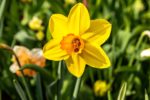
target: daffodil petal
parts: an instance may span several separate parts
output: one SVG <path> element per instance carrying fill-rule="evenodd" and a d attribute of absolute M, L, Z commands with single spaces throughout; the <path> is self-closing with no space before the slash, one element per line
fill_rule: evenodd
<path fill-rule="evenodd" d="M 70 56 L 65 52 L 67 51 L 62 50 L 60 46 L 60 40 L 58 39 L 53 39 L 51 40 L 44 46 L 43 51 L 43 56 L 48 59 L 51 60 L 59 61 L 60 60 L 64 60 L 68 58 Z"/>
<path fill-rule="evenodd" d="M 72 7 L 71 11 L 70 9 L 70 12 L 68 16 L 68 25 L 69 33 L 74 33 L 72 34 L 78 35 L 84 33 L 90 26 L 90 18 L 87 8 L 81 3 L 79 3 Z"/>
<path fill-rule="evenodd" d="M 107 40 L 110 35 L 111 31 L 111 25 L 107 20 L 103 19 L 99 19 L 95 20 L 91 20 L 91 24 L 89 29 L 88 30 L 88 31 L 81 35 L 83 36 L 80 36 L 86 40 L 96 42 L 101 45 L 102 44 Z"/>
<path fill-rule="evenodd" d="M 73 55 L 69 57 L 70 58 L 66 60 L 66 64 L 68 69 L 70 73 L 77 77 L 81 77 L 82 73 L 83 74 L 85 67 L 86 63 L 85 62 L 79 55 L 75 54 L 73 54 Z"/>
<path fill-rule="evenodd" d="M 27 48 L 23 46 L 20 46 L 16 45 L 15 47 L 14 45 L 13 51 L 17 54 L 21 54 L 23 52 L 25 53 L 23 54 L 30 55 L 30 50 Z"/>
<path fill-rule="evenodd" d="M 60 14 L 55 14 L 51 16 L 49 23 L 50 31 L 52 35 L 53 38 L 59 38 L 64 36 L 68 33 L 67 29 L 68 31 L 67 24 L 67 17 L 64 16 Z"/>
<path fill-rule="evenodd" d="M 81 55 L 82 59 L 83 57 L 86 62 L 88 66 L 89 64 L 91 67 L 98 68 L 106 68 L 110 66 L 111 65 L 110 61 L 108 57 L 105 53 L 102 48 L 97 45 L 91 44 L 90 43 L 86 43 L 85 46 L 85 47 L 82 52 Z"/>

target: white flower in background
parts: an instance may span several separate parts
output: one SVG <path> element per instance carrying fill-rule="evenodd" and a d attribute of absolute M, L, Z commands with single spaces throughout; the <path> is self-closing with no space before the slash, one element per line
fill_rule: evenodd
<path fill-rule="evenodd" d="M 9 69 L 11 69 L 9 70 L 13 73 L 15 73 L 19 70 L 19 66 L 16 64 L 12 64 Z"/>
<path fill-rule="evenodd" d="M 143 32 L 143 35 L 145 35 L 149 37 L 150 39 L 150 31 L 148 30 L 147 30 Z"/>
<path fill-rule="evenodd" d="M 142 51 L 140 55 L 142 58 L 146 57 L 150 57 L 150 48 L 148 49 L 146 49 Z"/>

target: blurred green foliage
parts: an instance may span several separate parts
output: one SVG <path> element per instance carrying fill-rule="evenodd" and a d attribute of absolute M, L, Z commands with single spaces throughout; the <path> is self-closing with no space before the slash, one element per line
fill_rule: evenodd
<path fill-rule="evenodd" d="M 143 59 L 139 56 L 142 50 L 150 47 L 150 43 L 149 38 L 145 36 L 140 40 L 142 32 L 146 30 L 150 30 L 150 0 L 87 0 L 89 13 L 90 13 L 91 19 L 106 18 L 112 25 L 112 29 L 111 36 L 103 46 L 104 49 L 110 57 L 112 64 L 111 68 L 99 70 L 91 68 L 87 66 L 83 76 L 77 100 L 116 100 L 118 96 L 121 85 L 123 82 L 127 82 L 127 86 L 125 96 L 126 100 L 144 100 L 144 97 L 148 98 L 148 96 L 150 93 L 150 64 L 149 59 Z M 21 45 L 25 46 L 30 49 L 37 47 L 42 48 L 43 46 L 51 37 L 48 26 L 49 19 L 52 14 L 56 13 L 60 13 L 66 15 L 68 14 L 70 9 L 74 4 L 73 3 L 65 2 L 68 0 L 0 0 L 0 42 L 8 45 L 12 47 L 15 45 Z M 34 77 L 26 77 L 27 82 L 29 86 L 33 100 L 50 100 L 59 99 L 55 94 L 60 94 L 60 99 L 65 100 L 71 100 L 75 84 L 76 78 L 71 75 L 67 70 L 63 61 L 61 64 L 61 73 L 58 73 L 58 62 L 51 61 L 47 61 L 46 66 L 42 71 L 42 69 L 38 69 L 33 65 L 28 67 L 37 71 L 39 73 Z M 10 72 L 9 68 L 11 64 L 11 54 L 6 50 L 0 49 L 0 100 L 20 100 L 20 97 L 27 98 L 27 95 L 24 89 L 23 83 L 20 77 L 18 77 Z M 33 16 L 38 16 L 43 22 L 45 37 L 43 40 L 39 41 L 36 37 L 36 31 L 31 30 L 28 25 Z M 109 92 L 102 96 L 96 96 L 93 91 L 93 86 L 96 80 L 105 80 L 110 86 Z M 61 78 L 58 78 L 58 74 L 61 74 Z M 82 0 L 78 0 L 75 2 L 82 2 Z M 21 93 L 18 94 L 19 89 Z M 147 91 L 145 95 L 145 90 Z"/>

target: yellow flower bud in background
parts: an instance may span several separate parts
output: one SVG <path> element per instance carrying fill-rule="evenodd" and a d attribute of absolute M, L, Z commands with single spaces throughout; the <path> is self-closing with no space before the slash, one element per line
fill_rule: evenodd
<path fill-rule="evenodd" d="M 135 11 L 139 13 L 140 12 L 144 10 L 144 5 L 142 1 L 143 0 L 135 0 L 134 5 L 133 6 Z"/>
<path fill-rule="evenodd" d="M 38 31 L 36 34 L 36 38 L 41 41 L 42 39 L 43 41 L 44 35 L 43 31 Z"/>
<path fill-rule="evenodd" d="M 68 4 L 75 4 L 76 2 L 76 0 L 65 0 L 65 3 Z"/>
<path fill-rule="evenodd" d="M 104 96 L 107 91 L 108 91 L 109 87 L 109 85 L 105 82 L 107 81 L 97 80 L 94 84 L 94 92 L 96 96 Z"/>
<path fill-rule="evenodd" d="M 42 21 L 42 20 L 35 16 L 29 21 L 29 25 L 28 23 L 30 29 L 35 30 L 43 30 Z"/>

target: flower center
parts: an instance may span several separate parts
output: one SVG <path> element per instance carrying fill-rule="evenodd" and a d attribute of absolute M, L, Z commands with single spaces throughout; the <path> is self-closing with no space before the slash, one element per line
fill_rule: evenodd
<path fill-rule="evenodd" d="M 73 35 L 75 34 L 68 34 L 67 36 L 63 37 L 63 38 L 60 43 L 61 45 L 61 49 L 66 50 L 68 54 L 70 54 L 74 52 L 75 53 L 81 53 L 81 52 L 84 47 L 84 41 L 78 36 Z"/>

